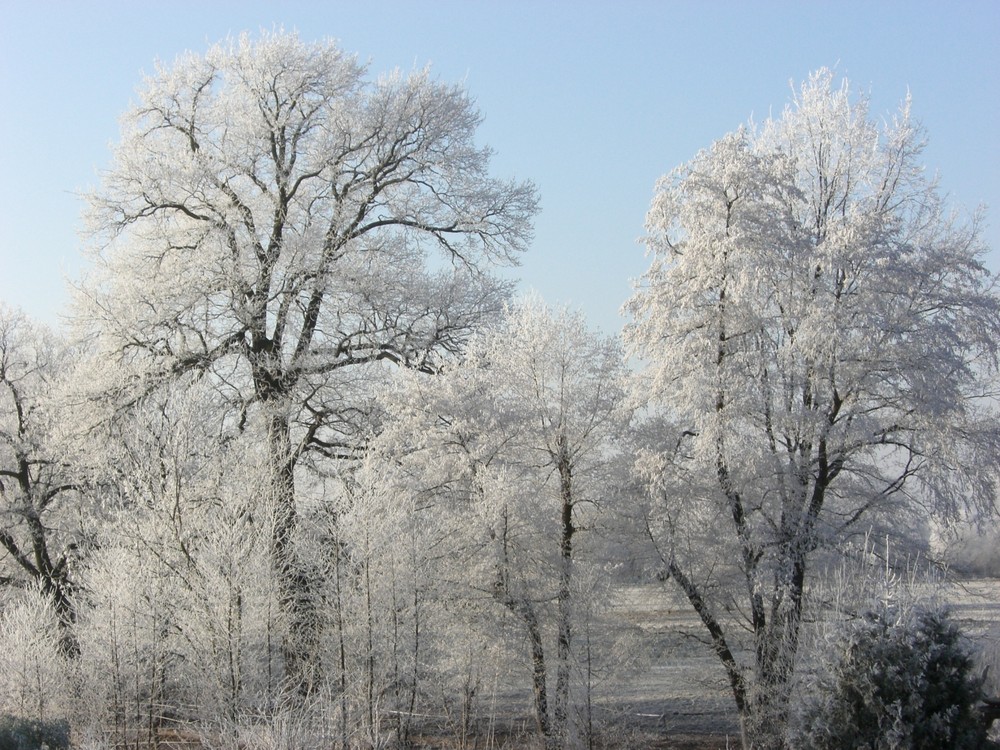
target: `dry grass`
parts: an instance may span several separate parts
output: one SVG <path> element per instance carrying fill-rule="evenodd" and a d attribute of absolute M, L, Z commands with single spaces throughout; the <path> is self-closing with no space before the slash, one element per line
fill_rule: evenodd
<path fill-rule="evenodd" d="M 734 750 L 740 747 L 738 723 L 725 675 L 715 655 L 706 645 L 688 634 L 699 632 L 699 623 L 687 606 L 667 586 L 651 585 L 622 587 L 615 600 L 615 617 L 635 632 L 637 642 L 646 644 L 646 656 L 627 674 L 594 686 L 595 735 L 592 750 Z M 955 618 L 973 641 L 982 667 L 989 667 L 988 690 L 1000 696 L 1000 580 L 982 580 L 950 585 L 944 593 Z M 409 737 L 409 747 L 425 750 L 528 750 L 540 746 L 529 719 L 512 715 L 528 709 L 529 698 L 522 695 L 508 695 L 500 712 L 506 716 L 462 743 L 442 725 L 422 727 Z M 219 750 L 222 744 L 204 740 L 194 730 L 162 730 L 157 750 Z M 249 742 L 241 746 L 258 750 L 284 747 L 277 731 L 270 744 Z"/>

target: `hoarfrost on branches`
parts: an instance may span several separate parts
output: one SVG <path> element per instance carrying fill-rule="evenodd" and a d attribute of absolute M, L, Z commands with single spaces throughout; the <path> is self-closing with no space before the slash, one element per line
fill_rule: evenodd
<path fill-rule="evenodd" d="M 897 117 L 880 128 L 869 117 L 866 101 L 823 69 L 805 82 L 781 117 L 728 134 L 660 182 L 646 222 L 652 263 L 628 307 L 635 319 L 626 332 L 632 351 L 649 364 L 639 390 L 674 423 L 644 461 L 655 496 L 647 526 L 669 571 L 696 608 L 728 673 L 749 742 L 781 745 L 789 680 L 794 667 L 809 563 L 817 549 L 834 547 L 880 519 L 929 511 L 954 516 L 963 508 L 994 512 L 998 423 L 985 408 L 1000 341 L 1000 308 L 994 280 L 983 265 L 978 215 L 964 221 L 948 212 L 935 180 L 928 179 L 919 160 L 924 142 L 905 102 Z M 726 531 L 690 545 L 703 521 Z M 748 663 L 741 660 L 738 633 L 744 625 L 751 633 Z"/>
<path fill-rule="evenodd" d="M 411 474 L 428 513 L 438 514 L 438 534 L 451 530 L 448 557 L 462 561 L 452 572 L 451 596 L 485 600 L 494 619 L 513 618 L 526 641 L 536 727 L 547 748 L 572 746 L 572 717 L 586 710 L 590 683 L 574 690 L 573 681 L 585 658 L 580 642 L 590 635 L 597 604 L 599 534 L 619 456 L 613 439 L 628 423 L 624 386 L 624 365 L 617 341 L 589 332 L 580 315 L 551 311 L 535 299 L 512 308 L 503 320 L 474 339 L 462 360 L 433 379 L 413 373 L 388 406 L 393 425 L 383 436 Z"/>
<path fill-rule="evenodd" d="M 208 378 L 231 409 L 234 428 L 241 430 L 253 419 L 265 424 L 279 506 L 273 541 L 275 564 L 284 571 L 284 604 L 293 622 L 286 655 L 289 675 L 307 693 L 316 680 L 312 658 L 317 624 L 296 552 L 295 469 L 327 459 L 355 457 L 372 423 L 370 400 L 386 362 L 432 371 L 461 348 L 470 331 L 501 309 L 509 288 L 485 272 L 489 262 L 513 263 L 528 243 L 537 200 L 533 185 L 490 177 L 490 151 L 474 143 L 480 116 L 463 88 L 434 81 L 426 70 L 369 79 L 365 69 L 331 42 L 306 44 L 293 34 L 274 32 L 219 43 L 203 56 L 188 54 L 144 80 L 137 104 L 125 115 L 113 165 L 90 200 L 95 253 L 93 271 L 78 290 L 77 321 L 92 338 L 96 355 L 127 367 L 131 375 L 108 384 L 103 396 L 125 408 L 169 382 L 187 378 Z M 432 271 L 430 253 L 445 259 Z"/>

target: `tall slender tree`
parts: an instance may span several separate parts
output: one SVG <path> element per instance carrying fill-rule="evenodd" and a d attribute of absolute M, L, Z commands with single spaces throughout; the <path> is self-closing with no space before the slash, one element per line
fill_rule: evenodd
<path fill-rule="evenodd" d="M 512 308 L 505 320 L 476 339 L 462 361 L 433 380 L 414 375 L 392 409 L 397 443 L 409 447 L 404 461 L 422 480 L 429 504 L 443 506 L 459 523 L 459 537 L 477 549 L 475 567 L 465 567 L 466 586 L 489 597 L 498 613 L 514 617 L 527 640 L 536 726 L 548 749 L 572 745 L 573 669 L 580 664 L 574 636 L 584 621 L 580 579 L 596 566 L 584 539 L 602 513 L 609 491 L 609 469 L 617 455 L 613 439 L 628 421 L 624 385 L 624 360 L 617 339 L 588 331 L 581 315 L 551 310 L 535 299 Z"/>

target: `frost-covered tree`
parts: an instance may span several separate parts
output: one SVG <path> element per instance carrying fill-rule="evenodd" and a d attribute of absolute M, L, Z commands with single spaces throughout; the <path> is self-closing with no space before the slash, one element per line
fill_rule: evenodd
<path fill-rule="evenodd" d="M 72 672 L 66 654 L 59 651 L 65 627 L 55 606 L 53 593 L 44 591 L 40 581 L 13 595 L 0 612 L 0 713 L 38 721 L 68 717 L 71 706 Z"/>
<path fill-rule="evenodd" d="M 822 70 L 805 82 L 781 117 L 728 134 L 661 181 L 646 221 L 652 263 L 628 307 L 635 318 L 626 335 L 632 351 L 647 364 L 639 395 L 665 415 L 643 463 L 652 491 L 646 526 L 668 574 L 685 591 L 727 673 L 749 747 L 778 747 L 783 744 L 790 681 L 796 660 L 810 561 L 820 548 L 834 548 L 876 520 L 929 511 L 953 516 L 961 506 L 994 511 L 998 443 L 997 422 L 986 410 L 1000 337 L 1000 306 L 993 278 L 983 266 L 978 217 L 965 221 L 949 213 L 942 195 L 919 161 L 924 140 L 906 105 L 882 127 L 869 118 L 867 102 Z"/>
<path fill-rule="evenodd" d="M 404 465 L 417 476 L 415 487 L 424 487 L 425 505 L 443 510 L 440 528 L 453 530 L 455 556 L 462 568 L 450 572 L 458 586 L 479 597 L 488 596 L 496 612 L 517 622 L 528 645 L 535 720 L 547 747 L 565 747 L 571 740 L 573 670 L 579 663 L 573 636 L 584 619 L 578 601 L 592 582 L 581 583 L 597 562 L 583 532 L 594 528 L 606 497 L 615 450 L 614 437 L 626 422 L 623 358 L 616 340 L 589 331 L 580 315 L 550 310 L 534 299 L 511 309 L 506 319 L 474 340 L 462 361 L 433 379 L 414 375 L 390 410 L 395 423 L 386 438 L 404 447 Z"/>
<path fill-rule="evenodd" d="M 69 348 L 47 329 L 30 321 L 24 314 L 0 304 L 0 551 L 0 584 L 22 586 L 28 583 L 38 585 L 51 599 L 60 620 L 67 627 L 73 619 L 70 565 L 80 538 L 80 526 L 74 512 L 78 510 L 80 478 L 65 450 L 59 445 L 60 421 L 52 396 L 56 381 L 70 365 Z M 68 630 L 64 628 L 63 648 L 71 652 L 75 648 Z"/>
<path fill-rule="evenodd" d="M 77 603 L 82 682 L 89 701 L 80 720 L 95 734 L 113 738 L 117 743 L 155 742 L 159 733 L 182 723 L 226 737 L 247 715 L 270 716 L 282 696 L 280 641 L 288 626 L 280 614 L 277 582 L 269 557 L 273 504 L 264 444 L 245 435 L 235 440 L 227 434 L 225 410 L 214 400 L 214 389 L 205 383 L 167 389 L 147 398 L 104 432 L 92 433 L 93 482 L 105 512 L 94 550 L 80 566 L 81 588 Z"/>
<path fill-rule="evenodd" d="M 439 635 L 428 601 L 434 582 L 427 550 L 439 529 L 428 529 L 417 511 L 413 494 L 395 480 L 392 460 L 375 452 L 327 484 L 324 494 L 326 512 L 318 543 L 338 551 L 326 556 L 327 566 L 321 571 L 328 623 L 324 656 L 331 666 L 326 670 L 335 700 L 331 718 L 338 728 L 336 734 L 342 746 L 384 746 L 394 733 L 398 743 L 407 744 L 414 715 L 428 712 L 421 681 L 435 670 L 430 654 Z"/>
<path fill-rule="evenodd" d="M 354 455 L 359 437 L 367 431 L 370 382 L 385 361 L 432 371 L 442 355 L 458 350 L 469 331 L 499 311 L 508 289 L 482 271 L 486 262 L 512 263 L 527 244 L 537 200 L 533 186 L 489 176 L 490 150 L 474 143 L 480 115 L 463 88 L 436 82 L 426 71 L 369 78 L 365 69 L 331 42 L 307 44 L 291 33 L 277 32 L 223 42 L 202 55 L 187 54 L 145 79 L 136 104 L 126 113 L 113 164 L 90 201 L 96 251 L 93 271 L 80 287 L 77 320 L 94 333 L 99 356 L 128 365 L 138 377 L 122 379 L 105 390 L 118 403 L 131 403 L 165 382 L 196 373 L 210 378 L 233 411 L 235 425 L 256 418 L 265 423 L 279 511 L 272 542 L 275 565 L 282 573 L 282 603 L 294 623 L 286 648 L 289 675 L 307 689 L 315 678 L 308 653 L 315 645 L 316 621 L 302 561 L 296 559 L 296 469 L 316 461 Z"/>

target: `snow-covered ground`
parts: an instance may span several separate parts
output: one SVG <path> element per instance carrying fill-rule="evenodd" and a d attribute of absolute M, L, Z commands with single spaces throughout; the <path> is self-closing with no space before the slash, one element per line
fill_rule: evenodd
<path fill-rule="evenodd" d="M 731 695 L 723 668 L 712 650 L 696 637 L 702 635 L 702 628 L 691 608 L 669 585 L 648 584 L 624 587 L 618 591 L 614 604 L 617 616 L 636 628 L 649 647 L 647 662 L 612 689 L 599 692 L 598 705 L 608 711 L 631 712 L 641 726 L 650 729 L 658 726 L 667 737 L 710 735 L 724 748 L 727 736 L 738 743 L 738 724 Z M 969 637 L 983 665 L 990 665 L 987 690 L 1000 696 L 1000 579 L 986 579 L 948 583 L 935 589 L 936 595 L 946 601 L 955 619 Z"/>

